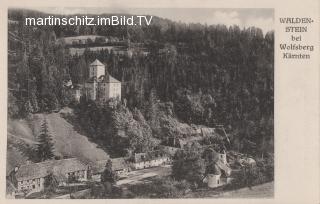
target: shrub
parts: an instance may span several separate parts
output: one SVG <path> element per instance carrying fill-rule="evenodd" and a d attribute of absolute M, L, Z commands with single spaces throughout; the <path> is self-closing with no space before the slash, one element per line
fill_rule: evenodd
<path fill-rule="evenodd" d="M 252 166 L 246 166 L 242 168 L 239 174 L 237 174 L 233 181 L 228 185 L 224 188 L 227 189 L 236 189 L 244 187 L 249 187 L 260 184 L 272 181 L 274 180 L 274 169 L 273 158 L 262 159 L 256 161 L 256 165 Z"/>
<path fill-rule="evenodd" d="M 183 197 L 183 196 L 190 188 L 190 184 L 185 180 L 177 181 L 171 178 L 172 177 L 167 177 L 165 178 L 159 178 L 149 183 L 138 184 L 133 186 L 130 186 L 129 189 L 132 193 L 136 195 L 136 197 L 144 197 L 163 198 L 178 198 Z"/>

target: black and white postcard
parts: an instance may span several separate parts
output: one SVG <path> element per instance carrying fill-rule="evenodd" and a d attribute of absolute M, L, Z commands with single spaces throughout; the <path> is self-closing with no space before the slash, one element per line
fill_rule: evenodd
<path fill-rule="evenodd" d="M 4 108 L 6 112 L 4 143 L 3 186 L 7 203 L 25 199 L 112 199 L 131 199 L 146 199 L 151 202 L 161 199 L 206 199 L 197 202 L 220 202 L 225 198 L 235 202 L 241 199 L 255 199 L 267 203 L 290 203 L 294 197 L 298 203 L 305 198 L 306 203 L 316 203 L 317 190 L 310 187 L 319 185 L 319 140 L 315 140 L 319 119 L 319 86 L 319 71 L 315 71 L 319 56 L 317 37 L 319 9 L 310 7 L 317 1 L 307 0 L 305 10 L 296 16 L 285 9 L 285 4 L 275 3 L 259 6 L 244 1 L 245 7 L 241 3 L 216 5 L 205 1 L 208 7 L 195 0 L 184 7 L 184 2 L 170 2 L 154 5 L 149 2 L 108 4 L 84 2 L 72 5 L 66 3 L 37 6 L 36 2 L 20 4 L 7 2 L 4 19 L 6 30 L 2 40 L 8 44 L 2 49 L 7 63 L 4 68 Z M 303 191 L 298 195 L 299 187 Z"/>

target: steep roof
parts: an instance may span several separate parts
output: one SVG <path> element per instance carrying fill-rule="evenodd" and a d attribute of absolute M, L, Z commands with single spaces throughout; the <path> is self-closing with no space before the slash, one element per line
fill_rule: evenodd
<path fill-rule="evenodd" d="M 52 173 L 56 175 L 63 175 L 70 172 L 73 172 L 81 170 L 86 170 L 87 166 L 75 158 L 69 158 L 71 159 L 53 160 L 38 163 L 34 163 L 23 165 L 20 166 L 16 174 L 16 179 L 19 181 L 28 180 L 38 178 L 42 178 Z"/>
<path fill-rule="evenodd" d="M 99 82 L 110 83 L 121 83 L 121 82 L 111 76 L 112 75 L 106 74 L 108 75 L 103 75 L 99 77 Z"/>
<path fill-rule="evenodd" d="M 210 163 L 212 164 L 208 165 L 206 171 L 207 171 L 206 173 L 208 174 L 221 175 L 221 170 L 219 166 L 215 163 Z"/>
<path fill-rule="evenodd" d="M 112 75 L 106 74 L 108 75 L 103 75 L 98 78 L 98 79 L 94 76 L 90 78 L 89 77 L 86 81 L 86 83 L 92 83 L 96 82 L 101 83 L 121 83 L 121 82 L 111 76 Z"/>
<path fill-rule="evenodd" d="M 100 160 L 95 162 L 91 164 L 92 168 L 92 170 L 91 168 L 93 174 L 102 173 L 104 171 L 106 164 L 107 163 L 109 159 L 105 160 Z"/>
<path fill-rule="evenodd" d="M 123 169 L 128 168 L 128 165 L 124 158 L 120 157 L 122 158 L 117 158 L 111 159 L 112 165 L 112 170 L 115 171 Z M 103 160 L 97 161 L 93 164 L 92 165 L 92 169 L 93 173 L 102 173 L 105 169 L 106 164 L 109 160 L 108 158 L 107 160 Z"/>
<path fill-rule="evenodd" d="M 86 82 L 87 83 L 92 83 L 97 82 L 97 77 L 95 76 L 92 77 L 87 79 Z"/>
<path fill-rule="evenodd" d="M 97 58 L 95 61 L 90 64 L 90 66 L 104 66 L 103 62 L 102 64 Z"/>
<path fill-rule="evenodd" d="M 112 169 L 116 171 L 117 170 L 119 170 L 127 168 L 127 164 L 124 158 L 114 158 L 116 159 L 111 159 L 112 163 Z"/>

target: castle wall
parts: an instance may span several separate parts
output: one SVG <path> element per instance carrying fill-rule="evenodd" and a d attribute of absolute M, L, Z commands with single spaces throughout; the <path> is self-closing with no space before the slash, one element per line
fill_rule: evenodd
<path fill-rule="evenodd" d="M 224 184 L 222 184 L 220 179 L 221 175 L 208 174 L 207 176 L 208 178 L 207 177 L 208 181 L 208 187 L 211 188 L 215 188 L 220 186 L 222 185 Z"/>
<path fill-rule="evenodd" d="M 96 100 L 97 96 L 97 83 L 95 82 L 91 83 L 85 83 L 85 87 L 86 97 L 91 100 Z"/>
<path fill-rule="evenodd" d="M 91 65 L 89 67 L 89 79 L 92 80 L 98 80 L 91 83 L 89 82 L 85 83 L 85 93 L 88 99 L 93 100 L 98 100 L 102 102 L 107 101 L 112 98 L 116 98 L 121 99 L 121 82 L 119 82 L 111 77 L 112 80 L 104 80 L 100 79 L 101 76 L 105 76 L 105 67 L 104 65 L 99 62 Z M 102 64 L 100 66 L 99 63 Z M 91 79 L 94 78 L 96 79 Z"/>
<path fill-rule="evenodd" d="M 108 96 L 109 100 L 111 98 L 117 98 L 121 99 L 121 83 L 109 83 L 109 91 Z"/>
<path fill-rule="evenodd" d="M 99 83 L 99 89 L 98 87 L 99 93 L 99 100 L 102 101 L 106 101 L 110 98 L 108 97 L 109 95 L 109 83 Z"/>

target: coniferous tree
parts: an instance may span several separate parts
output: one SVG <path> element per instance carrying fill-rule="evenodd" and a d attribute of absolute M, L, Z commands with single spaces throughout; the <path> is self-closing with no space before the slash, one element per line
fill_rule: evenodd
<path fill-rule="evenodd" d="M 38 137 L 37 153 L 38 159 L 39 162 L 52 159 L 54 156 L 54 146 L 51 135 L 50 134 L 48 128 L 48 124 L 46 120 L 44 120 L 42 125 L 41 126 L 41 132 L 39 136 Z"/>
<path fill-rule="evenodd" d="M 187 144 L 187 145 L 184 149 L 178 150 L 174 156 L 174 160 L 172 168 L 172 175 L 175 179 L 180 180 L 186 180 L 193 184 L 195 186 L 202 182 L 203 177 L 205 172 L 205 163 L 204 159 L 201 158 L 200 148 L 199 144 L 195 143 L 191 144 Z"/>
<path fill-rule="evenodd" d="M 54 193 L 58 186 L 58 182 L 57 178 L 52 174 L 54 173 L 51 173 L 45 177 L 44 180 L 44 192 L 48 194 Z"/>
<path fill-rule="evenodd" d="M 118 179 L 118 177 L 114 171 L 112 169 L 112 164 L 111 160 L 108 160 L 106 164 L 105 169 L 101 177 L 101 181 L 104 182 L 108 182 L 112 184 L 115 184 Z"/>

